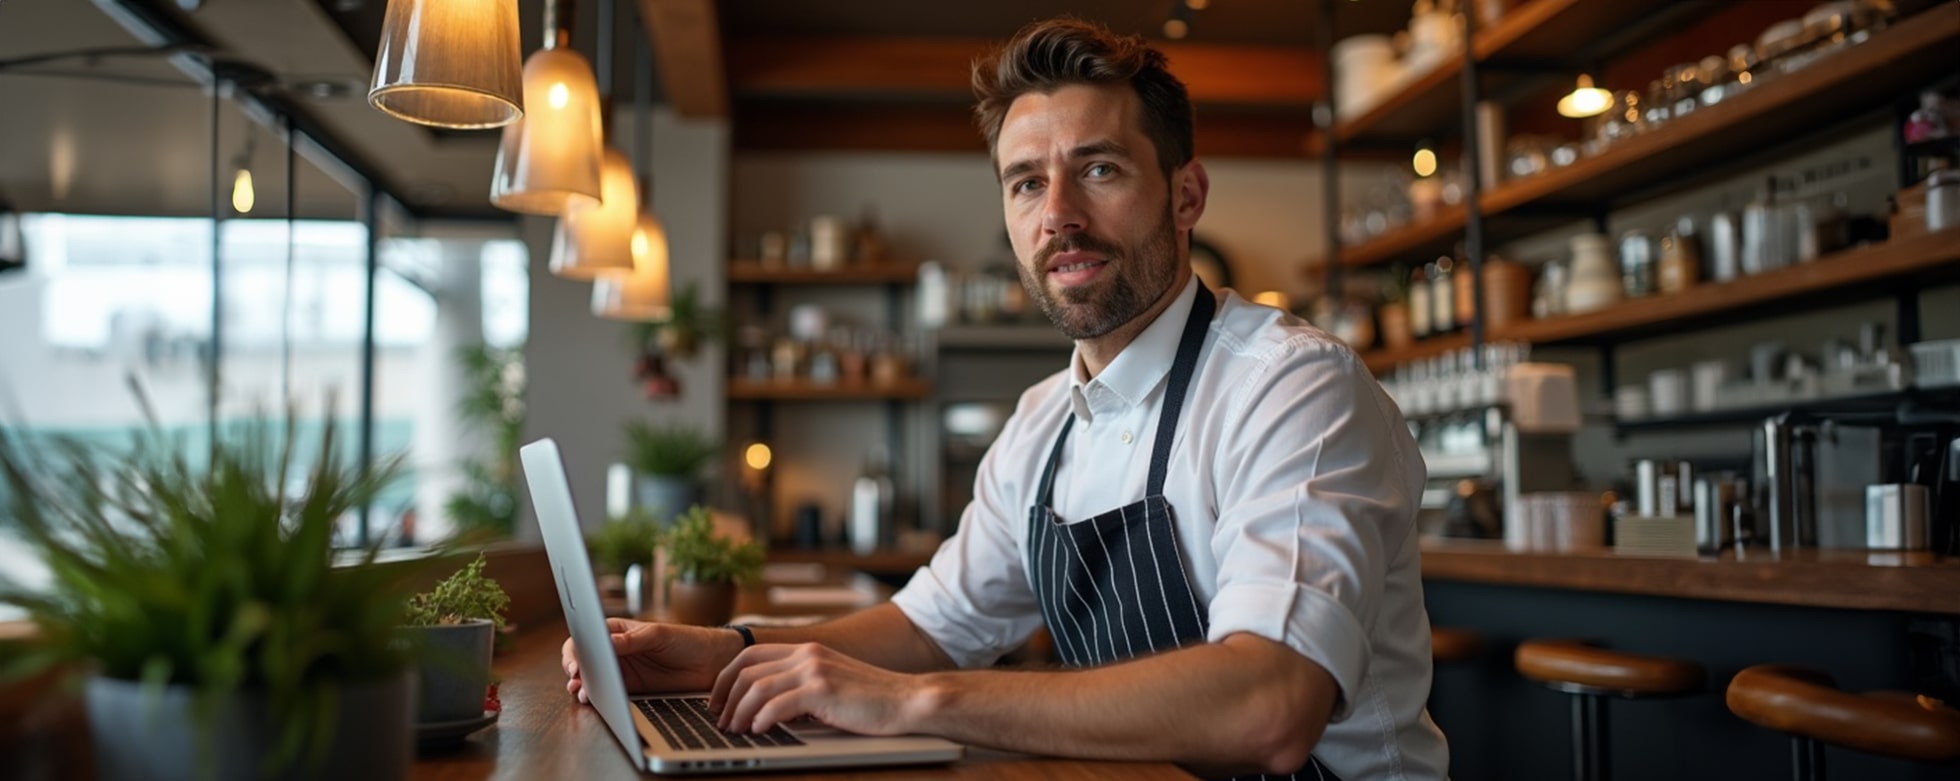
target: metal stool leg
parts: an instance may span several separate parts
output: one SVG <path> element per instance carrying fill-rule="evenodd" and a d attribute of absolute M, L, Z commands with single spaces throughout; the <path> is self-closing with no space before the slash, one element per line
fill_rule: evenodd
<path fill-rule="evenodd" d="M 1573 746 L 1574 776 L 1577 781 L 1610 781 L 1609 745 L 1607 739 L 1608 722 L 1605 697 L 1597 694 L 1575 693 L 1573 697 Z"/>
<path fill-rule="evenodd" d="M 1826 781 L 1826 774 L 1822 742 L 1803 737 L 1792 737 L 1792 760 L 1793 776 L 1796 781 Z"/>

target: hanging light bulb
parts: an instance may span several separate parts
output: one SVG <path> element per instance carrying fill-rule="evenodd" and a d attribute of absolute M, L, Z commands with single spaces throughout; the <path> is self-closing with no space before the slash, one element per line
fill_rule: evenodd
<path fill-rule="evenodd" d="M 1428 177 L 1435 174 L 1438 166 L 1436 152 L 1428 146 L 1422 146 L 1417 149 L 1412 158 L 1412 167 L 1418 177 Z"/>
<path fill-rule="evenodd" d="M 620 275 L 633 271 L 632 237 L 637 224 L 638 196 L 630 164 L 621 152 L 608 147 L 605 151 L 601 179 L 602 198 L 598 201 L 580 199 L 567 208 L 559 223 L 560 235 L 554 243 L 549 266 L 553 274 L 563 278 L 590 281 L 604 275 Z"/>
<path fill-rule="evenodd" d="M 1595 116 L 1605 112 L 1613 105 L 1613 97 L 1610 91 L 1595 87 L 1592 78 L 1589 74 L 1581 74 L 1577 79 L 1574 90 L 1560 99 L 1557 104 L 1557 112 L 1562 116 L 1570 118 L 1583 118 Z"/>
<path fill-rule="evenodd" d="M 547 3 L 547 47 L 531 55 L 523 67 L 524 116 L 504 126 L 491 189 L 491 202 L 500 208 L 516 212 L 544 215 L 568 214 L 574 202 L 603 198 L 601 164 L 604 154 L 600 102 L 593 68 L 585 58 L 567 47 L 568 32 L 556 27 L 555 3 Z"/>
<path fill-rule="evenodd" d="M 468 129 L 504 126 L 524 114 L 517 0 L 390 0 L 387 6 L 368 99 L 375 109 L 409 122 L 440 127 Z"/>
<path fill-rule="evenodd" d="M 239 214 L 248 214 L 255 205 L 256 201 L 252 175 L 248 167 L 241 166 L 235 174 L 233 190 L 231 196 L 231 203 L 235 211 Z"/>
<path fill-rule="evenodd" d="M 593 313 L 601 318 L 646 322 L 664 320 L 671 316 L 669 252 L 664 226 L 652 213 L 641 213 L 630 240 L 633 269 L 630 273 L 601 275 L 593 281 Z"/>
<path fill-rule="evenodd" d="M 744 452 L 744 462 L 752 470 L 759 472 L 768 469 L 773 459 L 772 449 L 766 443 L 758 441 L 748 445 Z"/>

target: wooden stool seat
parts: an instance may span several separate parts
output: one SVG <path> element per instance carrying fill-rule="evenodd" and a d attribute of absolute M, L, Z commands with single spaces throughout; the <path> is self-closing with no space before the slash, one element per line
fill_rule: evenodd
<path fill-rule="evenodd" d="M 1898 693 L 1852 693 L 1837 688 L 1830 676 L 1818 671 L 1786 665 L 1766 664 L 1743 669 L 1731 680 L 1726 692 L 1727 706 L 1738 716 L 1760 726 L 1809 739 L 1891 757 L 1936 763 L 1960 760 L 1960 711 L 1927 697 Z"/>
<path fill-rule="evenodd" d="M 1432 627 L 1432 660 L 1436 663 L 1448 663 L 1466 661 L 1478 655 L 1482 650 L 1484 644 L 1482 634 L 1473 630 L 1451 627 Z"/>
<path fill-rule="evenodd" d="M 1569 639 L 1542 639 L 1522 642 L 1515 651 L 1515 665 L 1519 672 L 1528 678 L 1568 692 L 1607 694 L 1629 697 L 1672 696 L 1692 693 L 1701 689 L 1705 682 L 1705 672 L 1701 665 L 1683 660 L 1603 649 Z"/>

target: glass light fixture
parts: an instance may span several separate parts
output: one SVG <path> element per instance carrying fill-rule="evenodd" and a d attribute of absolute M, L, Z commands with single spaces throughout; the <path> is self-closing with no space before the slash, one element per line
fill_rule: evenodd
<path fill-rule="evenodd" d="M 567 208 L 559 223 L 559 234 L 554 242 L 550 259 L 550 271 L 561 278 L 590 281 L 605 275 L 624 275 L 634 270 L 632 239 L 638 220 L 638 194 L 630 164 L 624 154 L 608 147 L 604 154 L 600 200 L 580 199 Z"/>
<path fill-rule="evenodd" d="M 646 322 L 664 320 L 671 316 L 669 252 L 664 227 L 658 218 L 649 212 L 640 214 L 630 240 L 633 268 L 630 273 L 601 275 L 593 281 L 593 310 L 595 315 L 609 319 Z"/>
<path fill-rule="evenodd" d="M 1595 87 L 1592 78 L 1589 74 L 1581 74 L 1577 79 L 1574 90 L 1560 99 L 1557 104 L 1557 112 L 1562 116 L 1570 118 L 1583 118 L 1595 116 L 1605 112 L 1614 105 L 1612 93 L 1607 90 Z"/>
<path fill-rule="evenodd" d="M 521 51 L 516 0 L 388 0 L 368 101 L 373 107 L 389 115 L 417 124 L 464 129 L 500 127 L 524 115 L 523 81 L 520 72 Z"/>
<path fill-rule="evenodd" d="M 602 199 L 601 162 L 604 155 L 600 102 L 593 67 L 584 57 L 567 47 L 568 32 L 555 28 L 555 10 L 547 6 L 547 47 L 531 55 L 523 67 L 524 116 L 504 126 L 491 189 L 491 202 L 499 208 L 528 214 L 557 215 L 567 214 L 574 202 Z"/>
<path fill-rule="evenodd" d="M 26 247 L 24 235 L 22 215 L 16 211 L 4 199 L 0 199 L 0 272 L 18 269 L 26 265 Z"/>
<path fill-rule="evenodd" d="M 1438 162 L 1436 152 L 1431 148 L 1424 146 L 1417 149 L 1412 158 L 1412 168 L 1418 177 L 1428 177 L 1433 175 L 1437 172 Z"/>
<path fill-rule="evenodd" d="M 240 214 L 247 214 L 254 208 L 256 201 L 252 175 L 249 168 L 241 165 L 235 174 L 233 190 L 231 196 L 231 203 L 235 211 Z"/>

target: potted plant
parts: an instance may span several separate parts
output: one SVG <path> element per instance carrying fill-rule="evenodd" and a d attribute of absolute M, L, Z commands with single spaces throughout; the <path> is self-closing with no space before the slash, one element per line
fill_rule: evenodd
<path fill-rule="evenodd" d="M 705 434 L 683 424 L 665 425 L 636 421 L 625 426 L 629 444 L 629 464 L 636 474 L 638 502 L 657 521 L 666 522 L 700 500 L 699 474 L 716 456 L 720 446 Z"/>
<path fill-rule="evenodd" d="M 405 778 L 412 758 L 413 652 L 399 637 L 408 567 L 378 565 L 376 546 L 340 555 L 332 545 L 338 521 L 370 503 L 396 470 L 394 460 L 367 471 L 352 467 L 336 445 L 334 420 L 328 418 L 309 459 L 290 413 L 280 437 L 264 422 L 224 430 L 197 454 L 152 423 L 126 451 L 113 452 L 69 440 L 0 430 L 0 478 L 21 538 L 49 568 L 47 583 L 25 586 L 0 573 L 0 599 L 26 610 L 37 634 L 14 673 L 71 665 L 88 671 L 83 695 L 99 774 L 108 779 Z"/>
<path fill-rule="evenodd" d="M 711 626 L 727 623 L 732 616 L 738 586 L 755 580 L 760 574 L 764 558 L 762 547 L 753 540 L 739 540 L 717 534 L 710 514 L 706 508 L 696 505 L 679 517 L 661 536 L 660 545 L 665 554 L 665 576 L 668 582 L 669 619 L 676 623 Z"/>
<path fill-rule="evenodd" d="M 480 554 L 474 561 L 435 585 L 434 589 L 414 595 L 408 603 L 405 626 L 409 627 L 426 658 L 419 675 L 417 724 L 429 725 L 486 719 L 486 696 L 490 680 L 489 666 L 497 630 L 502 630 L 509 597 L 496 581 L 482 575 L 486 559 Z"/>
<path fill-rule="evenodd" d="M 610 519 L 587 536 L 587 546 L 597 575 L 603 580 L 623 576 L 629 566 L 636 564 L 651 564 L 653 551 L 660 541 L 660 525 L 643 509 L 635 508 L 625 515 Z"/>

